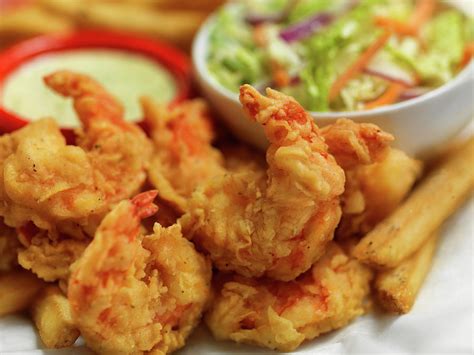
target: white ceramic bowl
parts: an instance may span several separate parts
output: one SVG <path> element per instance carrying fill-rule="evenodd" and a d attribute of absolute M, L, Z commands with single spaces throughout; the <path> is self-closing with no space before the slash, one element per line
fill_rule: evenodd
<path fill-rule="evenodd" d="M 367 111 L 339 112 L 310 112 L 317 124 L 323 126 L 334 122 L 339 118 L 345 117 L 358 122 L 367 122 L 374 123 L 396 137 L 395 146 L 414 156 L 427 158 L 446 142 L 452 138 L 472 119 L 474 112 L 474 61 L 472 61 L 453 79 L 444 85 L 422 96 L 406 101 Z M 238 99 L 238 94 L 231 91 L 224 87 L 209 73 L 206 63 L 209 33 L 215 21 L 215 17 L 211 16 L 203 25 L 194 40 L 192 52 L 195 76 L 202 92 L 208 99 L 234 134 L 244 141 L 263 149 L 267 146 L 267 141 L 260 126 L 246 118 Z"/>

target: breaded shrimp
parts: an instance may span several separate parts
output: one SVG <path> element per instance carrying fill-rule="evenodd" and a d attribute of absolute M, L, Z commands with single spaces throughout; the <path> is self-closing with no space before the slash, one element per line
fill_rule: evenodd
<path fill-rule="evenodd" d="M 92 349 L 102 354 L 141 354 L 150 352 L 164 354 L 183 346 L 186 338 L 198 323 L 209 296 L 211 272 L 210 263 L 202 256 L 196 252 L 192 243 L 183 238 L 179 225 L 164 228 L 155 223 L 154 234 L 146 236 L 140 233 L 140 220 L 154 214 L 157 208 L 152 202 L 157 195 L 157 191 L 149 191 L 138 195 L 131 200 L 122 201 L 103 219 L 92 242 L 87 248 L 82 256 L 73 266 L 73 273 L 70 279 L 68 291 L 68 298 L 71 304 L 74 320 L 86 342 Z"/>
<path fill-rule="evenodd" d="M 95 183 L 103 193 L 107 203 L 117 202 L 129 197 L 138 192 L 146 178 L 146 173 L 151 155 L 151 144 L 142 130 L 135 124 L 125 121 L 123 117 L 123 109 L 120 103 L 96 82 L 87 76 L 65 71 L 59 71 L 48 76 L 44 80 L 49 87 L 64 96 L 74 98 L 74 107 L 84 127 L 84 131 L 78 139 L 78 144 L 87 154 L 93 170 Z"/>
<path fill-rule="evenodd" d="M 5 224 L 16 227 L 21 246 L 16 240 L 17 246 L 15 256 L 21 266 L 31 270 L 39 277 L 49 281 L 55 280 L 69 274 L 67 262 L 79 253 L 71 253 L 70 245 L 87 244 L 89 239 L 84 232 L 86 221 L 89 226 L 95 211 L 100 211 L 103 207 L 100 192 L 93 189 L 93 180 L 89 163 L 85 154 L 80 148 L 65 145 L 64 138 L 53 120 L 44 119 L 40 121 L 31 123 L 26 127 L 11 134 L 2 136 L 0 140 L 7 143 L 3 152 L 9 151 L 0 158 L 0 197 L 2 201 L 0 205 L 0 215 L 4 217 Z M 61 230 L 71 230 L 71 241 L 64 243 L 60 234 Z"/>
<path fill-rule="evenodd" d="M 2 201 L 0 208 L 0 215 L 4 217 L 5 223 L 12 227 L 21 227 L 32 221 L 38 228 L 50 231 L 52 235 L 57 235 L 57 229 L 61 227 L 61 223 L 72 221 L 82 224 L 87 221 L 87 217 L 105 209 L 103 195 L 95 183 L 90 162 L 85 151 L 75 146 L 67 146 L 63 137 L 56 123 L 50 118 L 31 123 L 25 127 L 8 135 L 12 143 L 10 153 L 1 163 L 2 182 L 0 186 Z"/>
<path fill-rule="evenodd" d="M 313 339 L 319 335 L 344 326 L 356 317 L 364 313 L 363 300 L 368 295 L 371 276 L 370 270 L 354 259 L 350 259 L 336 243 L 330 243 L 328 251 L 313 267 L 294 281 L 284 282 L 265 279 L 251 279 L 235 276 L 216 282 L 216 295 L 211 308 L 204 319 L 214 336 L 220 340 L 230 339 L 237 342 L 248 343 L 283 351 L 293 351 L 305 340 Z"/>
<path fill-rule="evenodd" d="M 184 102 L 172 107 L 154 104 L 149 98 L 142 98 L 142 105 L 145 117 L 154 145 L 155 149 L 148 173 L 151 184 L 158 189 L 160 198 L 169 203 L 180 213 L 186 211 L 187 201 L 198 184 L 224 172 L 222 154 L 210 145 L 214 137 L 214 129 L 209 114 L 209 110 L 206 103 L 199 99 Z"/>
<path fill-rule="evenodd" d="M 100 216 L 107 212 L 111 204 L 128 197 L 137 192 L 145 180 L 147 168 L 151 152 L 151 146 L 144 133 L 136 126 L 123 120 L 121 106 L 98 84 L 89 77 L 65 71 L 60 71 L 44 78 L 47 85 L 64 95 L 73 97 L 76 111 L 86 130 L 79 136 L 78 147 L 67 145 L 56 123 L 50 119 L 34 122 L 10 135 L 10 154 L 3 159 L 3 190 L 0 194 L 6 202 L 0 208 L 0 215 L 4 216 L 6 224 L 15 227 L 20 227 L 31 221 L 40 229 L 48 230 L 52 234 L 65 231 L 76 236 L 81 234 L 81 227 L 92 235 Z"/>
<path fill-rule="evenodd" d="M 65 71 L 60 71 L 46 77 L 45 81 L 50 87 L 64 95 L 73 97 L 75 108 L 85 130 L 79 132 L 78 146 L 67 145 L 56 123 L 50 118 L 31 123 L 26 127 L 0 138 L 0 197 L 3 202 L 0 206 L 0 216 L 3 216 L 6 224 L 21 231 L 24 250 L 20 251 L 19 263 L 24 267 L 30 269 L 40 277 L 50 281 L 67 278 L 69 263 L 74 261 L 89 242 L 102 218 L 116 202 L 129 197 L 140 189 L 145 180 L 151 151 L 151 143 L 138 127 L 123 120 L 121 105 L 98 84 L 89 77 Z"/>
<path fill-rule="evenodd" d="M 333 124 L 322 128 L 321 132 L 329 148 L 329 152 L 334 155 L 339 165 L 343 167 L 346 175 L 345 190 L 341 200 L 342 210 L 341 221 L 336 232 L 337 238 L 359 237 L 371 230 L 374 226 L 394 210 L 410 190 L 414 183 L 421 173 L 421 162 L 411 158 L 401 151 L 391 148 L 390 143 L 394 140 L 393 136 L 383 131 L 375 125 L 364 123 L 360 124 L 346 119 L 340 119 Z"/>
<path fill-rule="evenodd" d="M 17 229 L 18 237 L 22 245 L 18 252 L 18 262 L 24 268 L 33 272 L 40 278 L 46 281 L 56 281 L 67 282 L 70 274 L 70 265 L 80 257 L 88 244 L 90 243 L 90 239 L 78 239 L 60 235 L 58 239 L 49 238 L 46 231 L 37 229 L 31 223 L 26 226 Z"/>
<path fill-rule="evenodd" d="M 251 169 L 240 169 L 215 178 L 202 185 L 193 195 L 188 213 L 179 220 L 196 243 L 209 254 L 216 267 L 224 271 L 234 271 L 244 276 L 251 277 L 265 276 L 284 281 L 293 279 L 308 269 L 324 253 L 326 244 L 331 240 L 340 217 L 339 197 L 344 191 L 344 173 L 330 154 L 313 119 L 293 98 L 272 90 L 267 90 L 268 97 L 264 97 L 249 85 L 245 85 L 241 87 L 240 100 L 249 117 L 262 125 L 270 142 L 266 157 L 268 165 L 267 171 Z"/>

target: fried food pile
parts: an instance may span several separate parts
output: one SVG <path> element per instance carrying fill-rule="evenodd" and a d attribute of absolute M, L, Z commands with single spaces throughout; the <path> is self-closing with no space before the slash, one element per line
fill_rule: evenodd
<path fill-rule="evenodd" d="M 370 308 L 371 281 L 376 274 L 376 292 L 392 312 L 408 312 L 429 266 L 436 239 L 429 236 L 455 205 L 447 204 L 447 212 L 425 228 L 414 251 L 396 269 L 379 271 L 364 259 L 375 257 L 377 250 L 368 255 L 363 245 L 384 219 L 398 208 L 421 174 L 421 163 L 390 147 L 393 137 L 372 124 L 358 124 L 344 119 L 321 129 L 294 99 L 268 88 L 266 97 L 247 84 L 241 87 L 240 100 L 249 118 L 261 125 L 270 143 L 265 157 L 241 144 L 219 148 L 212 144 L 217 134 L 206 103 L 199 98 L 168 107 L 143 98 L 142 105 L 148 132 L 124 120 L 121 105 L 90 77 L 62 70 L 44 78 L 45 84 L 60 95 L 71 98 L 82 127 L 77 132 L 76 145 L 67 145 L 54 119 L 45 118 L 0 138 L 0 315 L 28 309 L 46 347 L 54 348 L 72 346 L 80 334 L 94 352 L 109 354 L 169 353 L 182 347 L 202 317 L 216 339 L 248 343 L 283 351 L 295 350 L 302 342 L 346 325 Z M 464 196 L 474 183 L 474 178 L 468 175 L 456 196 Z M 397 291 L 408 287 L 396 283 L 411 279 L 409 296 L 399 300 Z M 466 163 L 460 157 L 450 167 Z"/>

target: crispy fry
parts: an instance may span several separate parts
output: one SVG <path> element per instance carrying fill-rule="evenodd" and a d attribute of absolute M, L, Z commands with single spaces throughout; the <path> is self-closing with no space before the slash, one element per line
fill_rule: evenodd
<path fill-rule="evenodd" d="M 225 0 L 200 0 L 196 1 L 182 0 L 110 0 L 106 1 L 102 0 L 84 0 L 80 1 L 62 0 L 37 0 L 38 3 L 48 9 L 62 14 L 75 16 L 80 15 L 80 10 L 94 3 L 108 3 L 113 5 L 130 4 L 146 7 L 153 9 L 170 9 L 189 10 L 212 11 L 225 2 Z"/>
<path fill-rule="evenodd" d="M 220 274 L 215 279 L 215 298 L 205 318 L 206 323 L 214 336 L 220 340 L 228 339 L 241 343 L 254 344 L 285 352 L 294 350 L 305 340 L 312 339 L 330 331 L 342 327 L 366 311 L 364 300 L 369 291 L 372 274 L 369 268 L 350 258 L 336 244 L 331 242 L 325 255 L 315 263 L 309 271 L 297 279 L 289 282 L 274 281 L 267 279 L 250 279 L 236 275 L 232 276 Z"/>
<path fill-rule="evenodd" d="M 146 7 L 130 3 L 91 3 L 89 6 L 85 7 L 81 13 L 81 25 L 88 27 L 98 27 L 124 31 L 128 31 L 159 38 L 173 43 L 180 46 L 185 47 L 191 43 L 194 34 L 207 15 L 207 13 L 199 11 L 177 10 L 167 10 L 153 11 Z"/>
<path fill-rule="evenodd" d="M 224 0 L 206 0 L 198 1 L 176 0 L 83 0 L 79 1 L 63 0 L 37 0 L 33 3 L 8 12 L 7 16 L 2 16 L 0 23 L 0 46 L 28 37 L 39 34 L 53 32 L 59 32 L 79 27 L 91 28 L 101 28 L 132 32 L 162 39 L 184 48 L 188 48 L 197 29 L 207 15 L 225 2 Z"/>
<path fill-rule="evenodd" d="M 36 6 L 28 6 L 14 11 L 10 11 L 1 15 L 2 18 L 0 22 L 0 38 L 7 37 L 20 38 L 49 33 L 63 32 L 72 29 L 72 25 L 69 20 L 52 14 L 40 7 Z"/>
<path fill-rule="evenodd" d="M 45 284 L 31 273 L 23 270 L 21 271 L 16 271 L 0 274 L 0 316 L 21 311 L 28 307 L 37 293 Z"/>
<path fill-rule="evenodd" d="M 421 248 L 398 266 L 396 268 L 380 272 L 376 277 L 375 282 L 375 290 L 376 296 L 380 304 L 386 311 L 401 314 L 406 313 L 410 311 L 414 303 L 425 278 L 430 269 L 438 238 L 438 233 L 436 231 Z"/>
<path fill-rule="evenodd" d="M 50 285 L 43 289 L 33 303 L 30 309 L 33 320 L 37 328 L 42 341 L 47 348 L 60 348 L 72 346 L 80 334 L 78 330 L 73 323 L 70 305 L 67 299 L 56 285 Z"/>
<path fill-rule="evenodd" d="M 456 209 L 470 194 L 474 186 L 474 171 L 472 167 L 474 155 L 474 137 L 471 137 L 466 144 L 432 172 L 415 190 L 411 196 L 390 216 L 379 224 L 361 240 L 355 249 L 354 254 L 359 260 L 376 268 L 391 268 L 397 266 L 407 257 L 416 251 L 429 237 Z"/>
<path fill-rule="evenodd" d="M 61 0 L 37 0 L 38 3 L 45 9 L 54 13 L 61 14 L 59 15 L 66 16 L 75 17 L 79 16 L 82 9 L 87 6 L 91 2 L 86 0 L 81 1 Z"/>
<path fill-rule="evenodd" d="M 145 5 L 150 5 L 155 6 L 160 8 L 181 9 L 211 11 L 223 4 L 226 0 L 200 0 L 196 1 L 184 0 L 123 0 L 121 1 L 132 3 L 139 3 Z"/>

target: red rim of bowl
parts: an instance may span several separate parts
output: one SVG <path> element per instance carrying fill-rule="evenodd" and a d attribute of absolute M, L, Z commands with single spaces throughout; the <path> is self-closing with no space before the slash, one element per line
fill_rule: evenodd
<path fill-rule="evenodd" d="M 176 103 L 190 97 L 191 91 L 191 71 L 190 62 L 187 56 L 179 50 L 165 43 L 155 40 L 116 32 L 94 31 L 82 31 L 68 34 L 39 36 L 16 44 L 0 54 L 0 97 L 6 79 L 14 70 L 35 57 L 45 54 L 70 50 L 88 48 L 105 48 L 128 51 L 141 54 L 158 62 L 171 72 L 177 85 L 177 93 L 171 103 Z M 20 128 L 29 123 L 30 121 L 4 108 L 0 100 L 0 132 L 10 132 Z M 63 132 L 69 139 L 73 133 L 73 128 L 62 128 Z"/>

